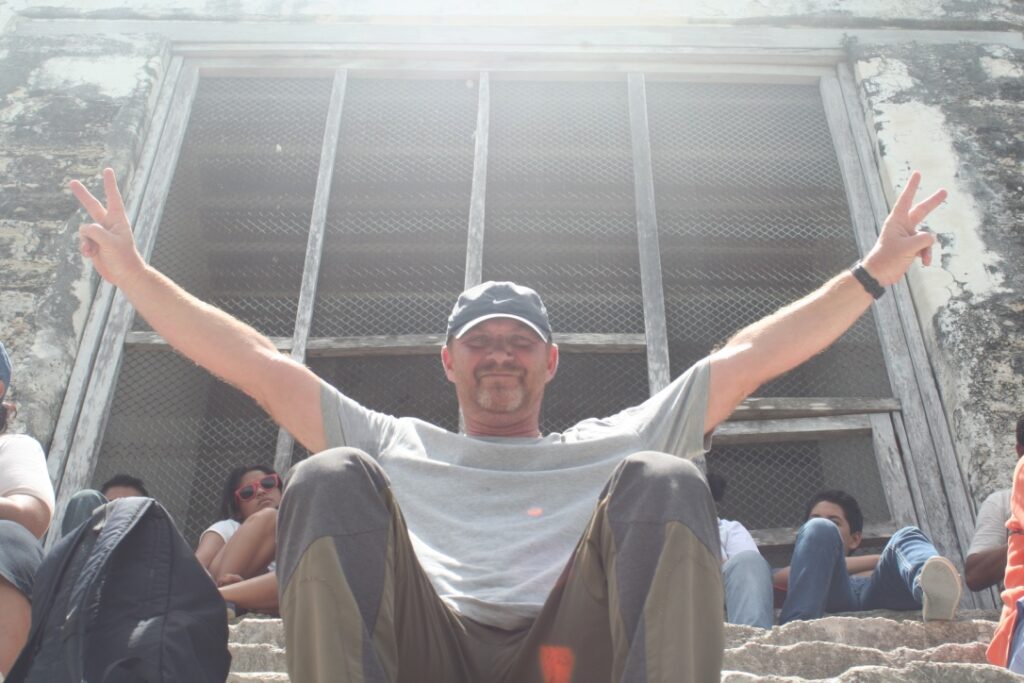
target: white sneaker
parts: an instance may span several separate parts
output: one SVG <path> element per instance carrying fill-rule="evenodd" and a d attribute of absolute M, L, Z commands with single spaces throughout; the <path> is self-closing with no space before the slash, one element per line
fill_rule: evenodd
<path fill-rule="evenodd" d="M 949 621 L 955 618 L 962 592 L 962 585 L 960 576 L 954 565 L 946 558 L 939 556 L 933 556 L 926 561 L 918 577 L 919 584 L 922 590 L 923 600 L 922 617 L 923 621 L 944 620 Z"/>

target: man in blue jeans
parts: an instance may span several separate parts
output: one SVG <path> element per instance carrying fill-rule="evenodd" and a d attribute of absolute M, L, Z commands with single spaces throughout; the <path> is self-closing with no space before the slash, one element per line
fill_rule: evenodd
<path fill-rule="evenodd" d="M 773 581 L 776 588 L 786 592 L 779 623 L 818 618 L 826 612 L 849 612 L 879 609 L 906 610 L 922 609 L 923 620 L 951 620 L 955 617 L 962 591 L 960 577 L 952 562 L 939 555 L 931 541 L 917 527 L 905 527 L 894 533 L 880 555 L 852 555 L 862 541 L 863 517 L 856 499 L 842 490 L 821 491 L 811 498 L 806 508 L 805 522 L 797 534 L 791 565 L 775 573 Z"/>

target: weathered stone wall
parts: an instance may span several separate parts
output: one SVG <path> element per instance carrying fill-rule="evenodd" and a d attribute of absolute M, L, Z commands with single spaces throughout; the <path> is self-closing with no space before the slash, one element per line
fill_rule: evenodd
<path fill-rule="evenodd" d="M 356 18 L 420 17 L 443 20 L 452 17 L 526 18 L 544 21 L 578 19 L 585 23 L 612 17 L 629 21 L 658 17 L 674 23 L 728 24 L 740 21 L 793 25 L 872 26 L 941 26 L 947 28 L 988 28 L 1020 26 L 1024 11 L 1016 0 L 899 0 L 771 0 L 634 0 L 630 2 L 615 0 L 520 0 L 514 4 L 486 0 L 349 0 L 341 3 L 322 0 L 246 0 L 242 2 L 226 0 L 134 0 L 130 3 L 115 3 L 108 0 L 50 0 L 31 2 L 24 1 L 15 3 L 26 16 L 50 18 L 54 17 L 172 19 L 257 20 L 342 21 Z"/>
<path fill-rule="evenodd" d="M 922 168 L 929 187 L 945 186 L 951 191 L 947 206 L 937 211 L 929 226 L 938 234 L 940 246 L 936 253 L 942 268 L 917 269 L 910 277 L 915 301 L 962 465 L 976 499 L 1009 484 L 1015 460 L 1013 429 L 1017 416 L 1024 413 L 1024 52 L 999 45 L 955 45 L 930 48 L 912 44 L 896 47 L 851 46 L 851 52 L 882 155 L 885 170 L 894 185 L 902 185 L 911 168 Z"/>
<path fill-rule="evenodd" d="M 0 337 L 11 352 L 14 372 L 10 397 L 20 409 L 15 427 L 49 443 L 97 281 L 77 252 L 77 217 L 71 218 L 76 204 L 65 188 L 69 179 L 97 177 L 103 165 L 111 165 L 127 177 L 133 168 L 147 121 L 149 101 L 162 70 L 163 43 L 157 38 L 80 36 L 75 38 L 25 39 L 10 31 L 0 37 Z"/>

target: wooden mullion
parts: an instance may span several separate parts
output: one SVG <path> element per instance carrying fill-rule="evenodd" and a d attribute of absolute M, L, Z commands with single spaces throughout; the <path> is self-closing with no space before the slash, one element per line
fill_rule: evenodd
<path fill-rule="evenodd" d="M 330 357 L 384 355 L 417 355 L 437 353 L 445 340 L 445 334 L 423 334 L 418 335 L 369 336 L 359 337 L 323 337 L 310 339 L 306 346 L 308 357 Z M 644 335 L 639 334 L 554 333 L 553 339 L 564 353 L 645 353 Z"/>
<path fill-rule="evenodd" d="M 51 442 L 48 450 L 47 463 L 50 478 L 57 492 L 66 465 L 69 448 L 78 422 L 94 361 L 106 324 L 116 289 L 102 279 L 95 293 Z M 184 59 L 180 57 L 174 57 L 171 61 L 163 79 L 148 132 L 130 188 L 124 194 L 128 199 L 126 210 L 129 221 L 134 224 L 139 214 L 140 199 L 156 159 L 160 141 L 171 106 L 171 100 L 181 74 Z"/>
<path fill-rule="evenodd" d="M 869 416 L 872 427 L 872 439 L 881 481 L 892 518 L 899 526 L 920 526 L 919 517 L 914 508 L 907 476 L 903 466 L 903 462 L 891 419 L 888 415 L 875 413 Z"/>
<path fill-rule="evenodd" d="M 480 72 L 478 84 L 478 106 L 475 138 L 474 159 L 467 240 L 466 262 L 464 278 L 464 287 L 468 289 L 482 282 L 482 271 L 485 219 L 485 206 L 489 145 L 490 101 L 490 78 L 488 72 Z"/>
<path fill-rule="evenodd" d="M 895 399 L 873 399 L 834 397 L 807 398 L 768 397 L 745 399 L 729 417 L 730 421 L 830 416 L 856 414 L 887 413 L 900 411 L 900 402 Z"/>
<path fill-rule="evenodd" d="M 818 440 L 870 434 L 872 427 L 869 415 L 844 415 L 843 416 L 724 422 L 717 427 L 714 433 L 714 445 L 733 445 L 771 443 L 786 441 L 795 441 Z"/>
<path fill-rule="evenodd" d="M 638 236 L 638 243 L 647 348 L 649 390 L 652 396 L 670 383 L 670 372 L 667 331 L 655 199 L 651 149 L 648 122 L 644 74 L 628 74 L 628 93 L 634 177 L 635 205 Z"/>
<path fill-rule="evenodd" d="M 318 278 L 321 264 L 326 223 L 338 144 L 347 82 L 347 70 L 340 68 L 335 71 L 329 106 L 325 123 L 317 180 L 310 222 L 302 281 L 296 316 L 296 322 L 291 345 L 291 358 L 299 363 L 304 363 L 306 355 L 306 347 L 312 322 Z M 280 428 L 275 451 L 274 470 L 283 473 L 289 469 L 295 440 L 284 428 Z"/>
<path fill-rule="evenodd" d="M 88 486 L 94 471 L 116 385 L 124 349 L 123 342 L 133 319 L 133 308 L 122 292 L 116 292 L 100 340 L 77 426 L 65 458 L 66 463 L 58 484 L 56 506 L 51 528 L 59 530 L 66 504 L 75 492 Z M 162 211 L 176 168 L 198 83 L 198 74 L 194 66 L 184 64 L 176 86 L 164 128 L 157 147 L 160 151 L 139 203 L 138 216 L 134 229 L 137 246 L 144 259 L 148 260 L 153 248 Z M 47 540 L 48 548 L 56 539 L 53 533 Z"/>
<path fill-rule="evenodd" d="M 953 448 L 944 414 L 932 376 L 906 279 L 902 279 L 890 288 L 890 294 L 877 301 L 873 308 L 892 386 L 903 407 L 910 455 L 922 465 L 917 470 L 925 503 L 932 506 L 926 510 L 918 509 L 918 517 L 928 516 L 934 523 L 932 538 L 942 553 L 960 562 L 964 559 L 973 531 L 973 510 Z M 865 255 L 874 243 L 887 211 L 868 134 L 863 125 L 855 87 L 847 69 L 841 65 L 836 75 L 822 78 L 821 92 L 849 200 L 850 212 L 861 253 Z M 946 505 L 935 505 L 935 501 L 945 501 Z M 846 81 L 846 93 L 841 82 Z"/>

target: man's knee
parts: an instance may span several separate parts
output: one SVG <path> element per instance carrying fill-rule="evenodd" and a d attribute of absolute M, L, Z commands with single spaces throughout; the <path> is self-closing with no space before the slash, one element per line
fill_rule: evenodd
<path fill-rule="evenodd" d="M 368 454 L 356 448 L 341 447 L 326 450 L 311 456 L 291 469 L 286 479 L 286 493 L 301 489 L 305 496 L 309 491 L 322 488 L 333 489 L 339 485 L 348 489 L 370 483 L 378 491 L 388 486 L 388 480 L 382 469 Z"/>
<path fill-rule="evenodd" d="M 619 465 L 606 490 L 608 498 L 608 514 L 613 524 L 630 523 L 657 523 L 680 522 L 696 534 L 708 548 L 717 553 L 719 547 L 717 517 L 706 481 L 697 467 L 685 459 L 659 452 L 639 452 L 629 456 Z"/>
<path fill-rule="evenodd" d="M 672 497 L 695 494 L 701 497 L 710 497 L 706 482 L 699 469 L 688 460 L 669 454 L 651 451 L 645 451 L 628 455 L 618 467 L 613 479 L 614 489 L 628 488 L 633 489 L 640 488 L 652 495 L 660 495 Z"/>
<path fill-rule="evenodd" d="M 390 517 L 385 501 L 388 497 L 389 482 L 387 476 L 375 461 L 362 451 L 351 448 L 335 448 L 316 454 L 296 466 L 287 478 L 278 520 L 279 542 L 300 532 L 308 540 L 322 536 L 362 532 L 371 529 L 386 528 Z"/>
<path fill-rule="evenodd" d="M 796 540 L 798 544 L 811 544 L 816 546 L 820 545 L 826 547 L 843 545 L 843 541 L 838 528 L 834 523 L 824 518 L 812 518 L 803 524 L 798 532 Z"/>

